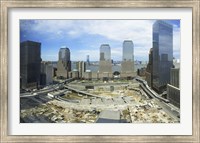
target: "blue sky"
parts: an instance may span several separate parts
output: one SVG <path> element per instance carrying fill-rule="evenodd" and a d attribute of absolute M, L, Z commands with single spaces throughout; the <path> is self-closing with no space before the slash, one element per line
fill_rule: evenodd
<path fill-rule="evenodd" d="M 122 60 L 122 45 L 124 40 L 132 40 L 134 44 L 134 60 L 143 60 L 148 61 L 148 56 L 149 50 L 152 46 L 152 26 L 155 20 L 20 20 L 20 42 L 28 40 L 40 42 L 42 43 L 41 48 L 41 54 L 42 60 L 47 61 L 58 61 L 58 51 L 62 46 L 66 46 L 70 49 L 71 53 L 71 60 L 74 61 L 86 60 L 86 56 L 89 55 L 90 57 L 90 61 L 99 61 L 99 48 L 101 44 L 109 44 L 111 48 L 111 58 L 114 60 Z M 180 58 L 180 20 L 167 20 L 167 22 L 173 25 L 173 54 L 175 58 Z"/>

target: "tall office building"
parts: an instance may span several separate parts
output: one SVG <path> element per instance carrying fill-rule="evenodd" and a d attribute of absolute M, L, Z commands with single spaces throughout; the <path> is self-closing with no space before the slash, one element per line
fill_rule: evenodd
<path fill-rule="evenodd" d="M 109 61 L 110 63 L 111 59 L 111 50 L 109 44 L 102 44 L 100 47 L 100 61 Z"/>
<path fill-rule="evenodd" d="M 60 48 L 59 53 L 59 57 L 57 67 L 57 77 L 69 78 L 68 72 L 72 71 L 71 70 L 71 65 L 70 56 L 70 52 L 69 48 L 65 47 L 66 48 Z"/>
<path fill-rule="evenodd" d="M 46 85 L 54 83 L 53 82 L 53 74 L 54 76 L 53 66 L 51 62 L 47 62 L 43 61 L 41 63 L 41 75 L 40 79 L 42 79 L 40 81 L 41 85 L 45 86 Z"/>
<path fill-rule="evenodd" d="M 153 25 L 153 88 L 159 92 L 161 92 L 166 89 L 166 85 L 170 82 L 170 70 L 173 66 L 173 26 L 161 20 L 157 20 Z"/>
<path fill-rule="evenodd" d="M 86 70 L 86 63 L 84 61 L 80 61 L 76 63 L 76 67 L 79 74 L 79 78 L 83 78 L 84 77 L 84 73 Z"/>
<path fill-rule="evenodd" d="M 20 43 L 20 68 L 21 86 L 19 87 L 26 88 L 37 88 L 40 84 L 40 77 L 41 59 L 41 43 L 32 41 L 25 41 Z"/>
<path fill-rule="evenodd" d="M 151 88 L 152 86 L 152 82 L 153 78 L 152 80 L 153 70 L 153 48 L 151 48 L 149 52 L 149 61 L 147 65 L 146 71 L 145 75 L 146 73 L 146 79 L 147 83 Z"/>
<path fill-rule="evenodd" d="M 180 94 L 179 81 L 180 77 L 179 79 L 179 70 L 180 72 L 179 68 L 171 68 L 170 77 L 170 84 L 167 84 L 167 97 L 172 104 L 180 108 Z"/>
<path fill-rule="evenodd" d="M 122 78 L 133 77 L 134 75 L 134 53 L 133 55 L 134 51 L 134 45 L 132 41 L 130 40 L 125 40 L 123 43 L 123 54 L 122 58 L 121 71 L 121 76 Z"/>
<path fill-rule="evenodd" d="M 111 56 L 111 50 L 109 45 L 107 44 L 102 44 L 100 47 L 100 57 L 99 68 L 100 78 L 111 78 L 112 76 L 112 71 Z"/>
<path fill-rule="evenodd" d="M 123 43 L 123 57 L 122 61 L 134 61 L 134 57 L 133 52 L 134 54 L 134 48 L 133 50 L 134 46 L 132 40 L 125 40 Z"/>
<path fill-rule="evenodd" d="M 70 61 L 70 51 L 69 48 L 66 47 L 65 48 L 60 48 L 60 50 L 59 50 L 59 60 L 60 60 L 67 63 L 72 61 Z M 70 67 L 70 68 L 72 68 Z M 70 70 L 72 70 L 70 69 Z"/>
<path fill-rule="evenodd" d="M 179 78 L 180 80 L 179 75 L 180 75 L 179 72 L 180 71 L 179 68 L 171 68 L 170 75 L 170 84 L 174 86 L 179 88 Z"/>
<path fill-rule="evenodd" d="M 88 65 L 90 64 L 89 55 L 87 55 L 87 57 L 86 61 Z"/>

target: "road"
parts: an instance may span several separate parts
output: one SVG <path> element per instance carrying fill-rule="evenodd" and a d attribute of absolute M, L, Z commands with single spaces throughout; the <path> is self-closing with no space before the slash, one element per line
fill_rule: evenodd
<path fill-rule="evenodd" d="M 20 98 L 26 97 L 30 97 L 33 96 L 46 94 L 55 90 L 58 90 L 59 89 L 61 85 L 68 83 L 69 83 L 75 79 L 73 78 L 69 78 L 71 79 L 67 79 L 61 82 L 61 83 L 50 85 L 42 89 L 34 91 L 35 92 L 30 92 L 20 93 Z"/>
<path fill-rule="evenodd" d="M 168 105 L 166 103 L 162 102 L 157 99 L 153 98 L 156 100 L 154 100 L 165 112 L 173 118 L 179 121 L 181 119 L 178 118 L 179 114 L 179 112 L 174 110 L 175 109 L 173 109 Z"/>
<path fill-rule="evenodd" d="M 147 94 L 148 94 L 150 95 L 148 96 L 153 98 L 151 99 L 154 99 L 155 102 L 168 114 L 173 118 L 179 121 L 180 119 L 177 117 L 180 116 L 180 111 L 176 109 L 177 110 L 173 109 L 170 105 L 167 105 L 170 103 L 166 103 L 163 101 L 160 100 L 162 99 L 156 98 L 156 97 L 160 96 L 156 94 L 153 90 L 150 89 L 146 83 L 143 83 L 147 86 L 142 86 L 143 88 L 141 89 L 145 90 L 144 92 Z M 150 96 L 151 93 L 154 94 L 155 94 L 157 95 L 152 96 L 151 94 Z M 140 80 L 140 82 L 143 82 L 143 80 Z M 146 91 L 152 91 L 150 92 L 152 93 L 149 92 L 145 92 Z"/>

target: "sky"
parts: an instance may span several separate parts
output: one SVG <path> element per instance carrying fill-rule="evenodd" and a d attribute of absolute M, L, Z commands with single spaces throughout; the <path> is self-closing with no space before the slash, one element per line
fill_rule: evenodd
<path fill-rule="evenodd" d="M 122 46 L 124 40 L 132 40 L 134 44 L 134 60 L 143 61 L 148 61 L 148 57 L 149 49 L 152 48 L 152 26 L 155 20 L 41 20 L 36 20 L 20 20 L 20 43 L 27 40 L 39 42 L 41 43 L 41 56 L 43 61 L 57 61 L 59 49 L 64 46 L 69 47 L 71 54 L 71 61 L 86 61 L 86 56 L 89 55 L 91 61 L 99 61 L 99 49 L 102 44 L 109 44 L 111 48 L 111 58 L 115 61 L 122 61 Z M 180 20 L 164 20 L 169 24 L 173 25 L 173 55 L 176 59 L 180 59 Z"/>

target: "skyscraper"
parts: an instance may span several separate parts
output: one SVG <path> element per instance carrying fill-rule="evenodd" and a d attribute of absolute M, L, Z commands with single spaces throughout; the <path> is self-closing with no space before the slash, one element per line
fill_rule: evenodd
<path fill-rule="evenodd" d="M 70 52 L 69 48 L 65 47 L 66 48 L 60 48 L 59 53 L 59 60 L 64 61 L 62 62 L 70 63 L 71 62 L 70 59 Z M 71 66 L 67 67 L 71 70 Z"/>
<path fill-rule="evenodd" d="M 41 78 L 40 76 L 41 80 L 40 81 L 41 85 L 45 85 L 44 86 L 48 84 L 52 84 L 53 82 L 53 66 L 51 62 L 47 62 L 43 61 L 41 63 Z"/>
<path fill-rule="evenodd" d="M 23 88 L 37 88 L 40 84 L 40 77 L 41 59 L 41 43 L 32 41 L 25 41 L 20 43 L 20 68 L 21 86 Z"/>
<path fill-rule="evenodd" d="M 179 77 L 179 73 L 180 69 L 178 68 L 171 68 L 170 77 L 170 82 L 171 83 L 167 84 L 167 99 L 169 99 L 170 103 L 171 103 L 176 106 L 180 108 L 180 95 L 179 80 L 180 80 Z"/>
<path fill-rule="evenodd" d="M 151 88 L 152 86 L 152 81 L 153 67 L 153 48 L 151 48 L 149 52 L 149 61 L 147 65 L 146 71 L 145 75 L 146 73 L 146 79 L 147 83 Z"/>
<path fill-rule="evenodd" d="M 89 55 L 87 55 L 87 60 L 86 61 L 89 66 L 90 64 Z"/>
<path fill-rule="evenodd" d="M 109 44 L 102 44 L 100 48 L 100 61 L 109 61 L 110 63 L 111 59 L 111 50 Z"/>
<path fill-rule="evenodd" d="M 125 40 L 123 43 L 123 54 L 122 58 L 121 71 L 121 77 L 125 78 L 129 77 L 133 77 L 134 75 L 134 53 L 133 55 L 134 51 L 133 53 L 134 49 L 132 48 L 134 48 L 134 44 L 133 44 L 132 40 Z"/>
<path fill-rule="evenodd" d="M 170 84 L 178 88 L 179 88 L 179 77 L 180 69 L 178 68 L 171 68 L 170 75 Z"/>
<path fill-rule="evenodd" d="M 165 88 L 166 90 L 166 86 L 170 81 L 170 70 L 173 66 L 173 26 L 161 20 L 157 20 L 153 25 L 153 88 L 159 92 L 162 92 Z"/>
<path fill-rule="evenodd" d="M 132 40 L 125 40 L 123 43 L 123 57 L 122 61 L 134 61 L 133 48 L 134 46 Z"/>
<path fill-rule="evenodd" d="M 84 61 L 80 61 L 76 63 L 76 69 L 77 69 L 79 74 L 79 78 L 83 78 L 84 77 L 84 73 L 86 70 L 86 63 Z"/>
<path fill-rule="evenodd" d="M 71 65 L 70 56 L 70 52 L 69 48 L 65 47 L 64 48 L 60 48 L 59 53 L 59 57 L 57 67 L 57 77 L 61 77 L 68 78 L 69 76 L 68 77 L 68 72 L 72 71 L 71 70 Z"/>
<path fill-rule="evenodd" d="M 100 78 L 111 78 L 112 76 L 112 71 L 111 56 L 111 50 L 109 45 L 107 44 L 102 44 L 100 47 L 100 57 L 99 68 Z"/>

